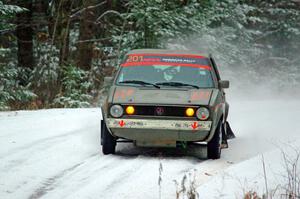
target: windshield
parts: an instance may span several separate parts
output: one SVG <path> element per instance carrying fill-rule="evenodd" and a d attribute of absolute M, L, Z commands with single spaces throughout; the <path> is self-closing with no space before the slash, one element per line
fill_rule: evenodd
<path fill-rule="evenodd" d="M 214 87 L 212 78 L 210 70 L 207 70 L 202 68 L 183 66 L 154 65 L 147 66 L 142 66 L 122 67 L 122 68 L 117 79 L 117 84 L 121 83 L 129 83 L 135 81 L 145 82 L 148 84 L 156 84 L 168 86 L 169 85 L 174 85 L 174 82 L 178 84 L 175 85 L 181 85 L 177 83 L 181 83 L 183 85 L 193 85 L 200 88 L 210 88 Z"/>

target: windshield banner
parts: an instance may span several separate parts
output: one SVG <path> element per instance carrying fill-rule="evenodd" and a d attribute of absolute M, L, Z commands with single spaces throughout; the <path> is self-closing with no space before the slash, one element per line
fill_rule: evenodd
<path fill-rule="evenodd" d="M 209 70 L 211 69 L 208 58 L 202 56 L 192 55 L 188 55 L 170 54 L 172 55 L 164 54 L 131 54 L 133 55 L 129 55 L 123 64 L 121 64 L 122 67 L 137 66 L 150 66 L 157 65 L 178 66 L 183 66 L 201 68 Z"/>

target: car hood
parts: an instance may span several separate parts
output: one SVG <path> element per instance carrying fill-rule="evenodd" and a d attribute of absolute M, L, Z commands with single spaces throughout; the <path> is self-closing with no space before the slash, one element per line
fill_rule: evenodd
<path fill-rule="evenodd" d="M 144 87 L 140 88 L 132 87 L 115 87 L 113 94 L 113 100 L 112 98 L 114 104 L 130 104 L 134 103 L 139 104 L 164 104 L 189 105 L 187 104 L 196 105 L 208 105 L 209 103 L 214 89 L 168 89 L 162 88 L 160 89 Z"/>

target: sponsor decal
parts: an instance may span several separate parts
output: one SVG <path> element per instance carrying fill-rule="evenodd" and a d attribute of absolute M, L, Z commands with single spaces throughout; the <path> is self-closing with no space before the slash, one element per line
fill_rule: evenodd
<path fill-rule="evenodd" d="M 133 96 L 133 95 L 135 92 L 135 90 L 131 88 L 127 88 L 123 89 L 118 89 L 116 90 L 114 95 L 114 99 L 126 99 L 132 96 Z"/>
<path fill-rule="evenodd" d="M 200 100 L 209 100 L 211 93 L 211 91 L 194 91 L 192 92 L 191 93 L 191 98 L 190 96 L 191 101 Z"/>

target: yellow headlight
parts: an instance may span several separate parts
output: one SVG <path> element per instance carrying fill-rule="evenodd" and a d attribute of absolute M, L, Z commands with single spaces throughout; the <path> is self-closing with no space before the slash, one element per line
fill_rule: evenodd
<path fill-rule="evenodd" d="M 126 112 L 129 116 L 130 115 L 134 114 L 135 110 L 133 106 L 129 106 L 126 108 Z"/>
<path fill-rule="evenodd" d="M 195 112 L 193 108 L 187 108 L 186 110 L 186 114 L 189 118 L 190 117 L 194 116 Z"/>

